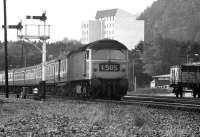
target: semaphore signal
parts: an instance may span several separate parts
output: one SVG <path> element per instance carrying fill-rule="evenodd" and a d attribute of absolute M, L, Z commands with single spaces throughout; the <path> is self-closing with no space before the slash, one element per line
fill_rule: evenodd
<path fill-rule="evenodd" d="M 10 29 L 13 29 L 22 30 L 23 28 L 22 22 L 20 22 L 16 25 L 8 25 L 9 30 Z"/>
<path fill-rule="evenodd" d="M 47 18 L 46 13 L 45 11 L 42 15 L 43 16 L 31 16 L 27 15 L 26 18 L 27 19 L 37 19 L 42 21 L 46 21 Z"/>
<path fill-rule="evenodd" d="M 49 34 L 50 30 L 50 25 L 48 25 L 48 34 L 46 34 L 46 26 L 47 28 L 46 22 L 47 18 L 46 13 L 45 11 L 41 16 L 29 16 L 31 15 L 26 16 L 26 19 L 34 19 L 38 20 L 43 21 L 44 25 L 43 26 L 39 25 L 37 25 L 38 29 L 38 34 L 35 36 L 31 35 L 27 35 L 27 29 L 28 25 L 25 26 L 25 35 L 18 35 L 18 36 L 21 40 L 22 38 L 27 39 L 39 39 L 43 41 L 42 50 L 42 79 L 41 84 L 43 91 L 44 94 L 43 97 L 45 100 L 46 92 L 45 86 L 46 84 L 45 73 L 46 57 L 46 40 L 50 38 Z M 43 27 L 44 31 L 43 29 L 43 35 L 40 34 L 40 29 Z"/>

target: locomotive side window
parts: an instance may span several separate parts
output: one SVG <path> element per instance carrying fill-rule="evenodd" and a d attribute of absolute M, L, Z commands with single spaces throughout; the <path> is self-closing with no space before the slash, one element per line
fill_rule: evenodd
<path fill-rule="evenodd" d="M 55 64 L 55 74 L 58 74 L 58 64 Z"/>
<path fill-rule="evenodd" d="M 125 60 L 126 58 L 126 52 L 122 50 L 112 50 L 105 49 L 101 50 L 98 50 L 93 52 L 93 56 L 92 57 L 93 59 L 108 60 L 108 59 L 115 60 Z"/>
<path fill-rule="evenodd" d="M 86 50 L 85 57 L 85 59 L 89 59 L 89 50 Z"/>

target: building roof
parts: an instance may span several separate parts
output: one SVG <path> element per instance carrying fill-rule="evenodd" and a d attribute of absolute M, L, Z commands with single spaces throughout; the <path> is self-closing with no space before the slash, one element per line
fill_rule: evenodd
<path fill-rule="evenodd" d="M 106 17 L 115 16 L 117 12 L 118 9 L 111 9 L 109 10 L 105 10 L 97 11 L 95 19 L 103 18 Z"/>

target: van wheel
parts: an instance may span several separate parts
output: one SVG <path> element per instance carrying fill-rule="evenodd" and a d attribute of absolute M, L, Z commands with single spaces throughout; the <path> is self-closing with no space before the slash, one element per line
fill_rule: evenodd
<path fill-rule="evenodd" d="M 196 94 L 197 93 L 193 92 L 193 98 L 196 98 Z"/>
<path fill-rule="evenodd" d="M 178 98 L 180 97 L 178 96 L 179 94 L 177 91 L 175 94 L 177 99 Z"/>
<path fill-rule="evenodd" d="M 179 92 L 178 88 L 174 88 L 173 91 L 174 94 L 175 92 L 176 98 L 179 98 Z"/>
<path fill-rule="evenodd" d="M 198 98 L 200 98 L 200 93 L 198 91 Z"/>
<path fill-rule="evenodd" d="M 183 96 L 183 92 L 181 90 L 180 94 L 180 98 L 184 97 Z"/>

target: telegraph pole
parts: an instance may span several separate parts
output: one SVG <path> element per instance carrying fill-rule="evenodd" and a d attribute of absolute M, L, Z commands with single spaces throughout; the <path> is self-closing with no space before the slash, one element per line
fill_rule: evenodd
<path fill-rule="evenodd" d="M 4 32 L 4 42 L 5 46 L 4 44 L 5 56 L 4 54 L 5 58 L 5 64 L 4 62 L 5 66 L 5 97 L 8 98 L 9 98 L 9 92 L 8 77 L 8 57 L 7 44 L 8 46 L 7 37 L 7 29 L 9 28 L 13 29 L 13 28 L 18 30 L 19 28 L 20 30 L 24 27 L 21 25 L 21 21 L 18 25 L 11 25 L 7 26 L 7 15 L 6 8 L 7 8 L 6 4 L 6 0 L 3 0 L 4 12 L 4 26 L 3 24 Z"/>
<path fill-rule="evenodd" d="M 4 42 L 5 46 L 4 44 L 5 56 L 5 97 L 8 98 L 9 98 L 9 94 L 8 79 L 8 60 L 7 45 L 7 20 L 6 5 L 6 0 L 2 1 L 5 3 L 3 3 L 4 7 Z"/>

